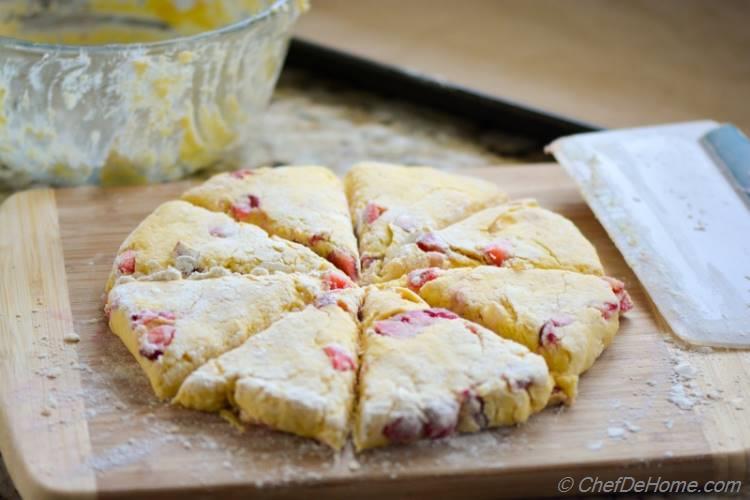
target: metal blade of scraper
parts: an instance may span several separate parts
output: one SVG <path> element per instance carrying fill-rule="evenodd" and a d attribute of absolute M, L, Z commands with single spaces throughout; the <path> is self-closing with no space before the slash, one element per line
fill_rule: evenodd
<path fill-rule="evenodd" d="M 647 291 L 660 312 L 676 335 L 692 344 L 740 348 L 750 348 L 750 209 L 745 194 L 748 159 L 731 131 L 712 121 L 701 121 L 659 126 L 574 135 L 556 140 L 548 148 L 577 183 L 585 199 Z"/>

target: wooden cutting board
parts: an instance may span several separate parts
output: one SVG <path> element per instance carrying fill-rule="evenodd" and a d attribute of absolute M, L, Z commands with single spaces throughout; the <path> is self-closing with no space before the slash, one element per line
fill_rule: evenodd
<path fill-rule="evenodd" d="M 749 354 L 745 352 L 687 352 L 672 339 L 638 282 L 579 195 L 572 181 L 555 165 L 472 169 L 469 173 L 496 182 L 515 197 L 536 196 L 542 204 L 571 218 L 597 247 L 609 273 L 626 281 L 635 304 L 613 344 L 581 381 L 579 399 L 573 407 L 548 409 L 523 426 L 355 455 L 349 448 L 339 455 L 306 440 L 257 428 L 241 432 L 216 415 L 199 413 L 157 402 L 139 368 L 119 340 L 109 332 L 102 314 L 102 289 L 117 247 L 133 227 L 160 203 L 177 196 L 189 183 L 115 189 L 87 188 L 27 191 L 9 198 L 0 210 L 0 451 L 21 494 L 29 498 L 57 498 L 73 496 L 230 496 L 285 497 L 295 495 L 449 497 L 471 498 L 558 494 L 558 481 L 569 475 L 577 481 L 586 476 L 710 480 L 747 478 L 750 424 Z M 678 393 L 682 389 L 710 393 L 689 410 L 680 409 L 669 397 L 688 406 Z M 75 332 L 81 337 L 78 343 L 65 342 L 65 335 Z"/>

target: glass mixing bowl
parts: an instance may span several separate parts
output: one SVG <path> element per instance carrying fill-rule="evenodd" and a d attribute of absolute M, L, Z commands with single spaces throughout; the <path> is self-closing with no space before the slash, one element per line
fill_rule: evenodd
<path fill-rule="evenodd" d="M 269 100 L 286 53 L 292 25 L 308 4 L 302 0 L 79 0 L 10 1 L 0 1 L 0 187 L 16 189 L 34 182 L 58 185 L 72 185 L 86 183 L 131 184 L 173 180 L 232 157 L 257 127 L 257 118 Z"/>

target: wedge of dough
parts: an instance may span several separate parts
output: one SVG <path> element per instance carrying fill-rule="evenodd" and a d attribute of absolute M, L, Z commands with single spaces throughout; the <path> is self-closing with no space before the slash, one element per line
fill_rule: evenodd
<path fill-rule="evenodd" d="M 117 285 L 109 292 L 107 306 L 110 328 L 123 342 L 145 371 L 157 396 L 162 399 L 173 397 L 183 381 L 191 372 L 208 361 L 241 344 L 250 336 L 266 328 L 286 313 L 302 309 L 325 291 L 325 281 L 314 277 L 297 274 L 275 274 L 266 276 L 252 277 L 235 275 L 201 280 L 153 281 L 134 281 Z"/>
<path fill-rule="evenodd" d="M 318 166 L 293 166 L 239 171 L 219 174 L 183 194 L 182 199 L 210 210 L 224 212 L 239 221 L 255 224 L 271 234 L 309 247 L 316 253 L 331 262 L 353 279 L 357 278 L 359 270 L 359 258 L 346 199 L 341 181 L 329 169 Z"/>
<path fill-rule="evenodd" d="M 354 397 L 354 388 L 358 359 L 358 328 L 355 315 L 346 308 L 357 310 L 361 289 L 350 289 L 353 293 L 342 291 L 335 294 L 348 304 L 344 310 L 335 301 L 316 306 L 311 305 L 301 311 L 288 314 L 265 330 L 251 337 L 241 346 L 214 359 L 194 372 L 186 379 L 174 401 L 186 407 L 207 411 L 216 411 L 229 406 L 239 409 L 241 420 L 265 425 L 275 429 L 315 439 L 339 450 L 344 445 L 349 431 L 349 423 Z"/>
<path fill-rule="evenodd" d="M 216 267 L 243 274 L 263 274 L 277 272 L 320 272 L 333 269 L 333 265 L 304 246 L 268 234 L 257 226 L 237 222 L 223 213 L 213 212 L 183 201 L 170 201 L 161 205 L 140 223 L 121 245 L 107 284 L 107 292 L 120 276 L 157 278 L 161 275 L 177 279 L 196 273 L 208 272 Z"/>
<path fill-rule="evenodd" d="M 360 450 L 392 444 L 405 444 L 421 439 L 435 439 L 461 432 L 476 432 L 482 429 L 525 422 L 531 414 L 545 408 L 551 393 L 553 383 L 543 359 L 520 344 L 504 339 L 477 324 L 467 321 L 444 309 L 429 308 L 424 302 L 419 309 L 414 306 L 420 302 L 407 290 L 368 291 L 363 308 L 370 318 L 386 318 L 373 321 L 363 334 L 363 352 L 358 391 L 358 401 L 353 434 L 356 449 Z M 398 294 L 404 296 L 402 308 L 396 305 Z M 388 316 L 392 311 L 405 311 Z"/>
<path fill-rule="evenodd" d="M 621 283 L 614 279 L 566 271 L 533 269 L 517 271 L 512 269 L 483 266 L 474 268 L 413 271 L 407 279 L 412 289 L 417 289 L 420 296 L 433 307 L 443 307 L 484 326 L 501 336 L 515 341 L 544 356 L 556 383 L 556 392 L 552 400 L 571 403 L 576 395 L 579 376 L 589 368 L 613 339 L 618 329 L 620 313 L 628 310 L 632 305 Z"/>
<path fill-rule="evenodd" d="M 357 235 L 362 262 L 363 282 L 368 283 L 382 281 L 381 270 L 383 259 L 390 248 L 400 246 L 415 235 L 440 229 L 485 208 L 505 201 L 506 197 L 500 193 L 494 184 L 473 178 L 451 174 L 427 167 L 409 167 L 381 163 L 369 162 L 355 165 L 346 175 L 344 182 Z"/>
<path fill-rule="evenodd" d="M 387 281 L 398 278 L 411 270 L 430 267 L 449 268 L 488 265 L 518 269 L 536 268 L 561 269 L 596 275 L 604 275 L 603 268 L 595 249 L 571 221 L 562 216 L 542 208 L 533 200 L 521 200 L 485 209 L 440 230 L 411 236 L 410 241 L 400 246 L 391 246 L 386 253 L 378 279 Z"/>

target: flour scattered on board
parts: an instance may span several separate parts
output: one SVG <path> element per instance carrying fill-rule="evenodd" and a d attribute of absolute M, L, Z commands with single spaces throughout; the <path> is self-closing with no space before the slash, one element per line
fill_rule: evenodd
<path fill-rule="evenodd" d="M 628 421 L 624 421 L 625 428 L 631 433 L 636 433 L 640 431 L 641 427 Z"/>
<path fill-rule="evenodd" d="M 688 361 L 682 353 L 676 352 L 670 353 L 670 361 L 673 367 L 672 381 L 672 385 L 669 392 L 668 399 L 672 404 L 685 411 L 692 410 L 703 396 L 694 379 L 698 373 L 697 369 Z"/>
<path fill-rule="evenodd" d="M 680 383 L 676 383 L 671 386 L 668 400 L 682 410 L 691 410 L 697 403 L 696 399 L 692 397 L 686 390 L 685 386 Z"/>
<path fill-rule="evenodd" d="M 594 440 L 596 441 L 591 441 L 586 444 L 586 448 L 593 451 L 597 451 L 601 449 L 603 446 L 603 441 L 599 440 Z"/>
<path fill-rule="evenodd" d="M 608 436 L 612 439 L 625 439 L 626 430 L 625 428 L 618 426 L 609 426 L 607 430 Z"/>

